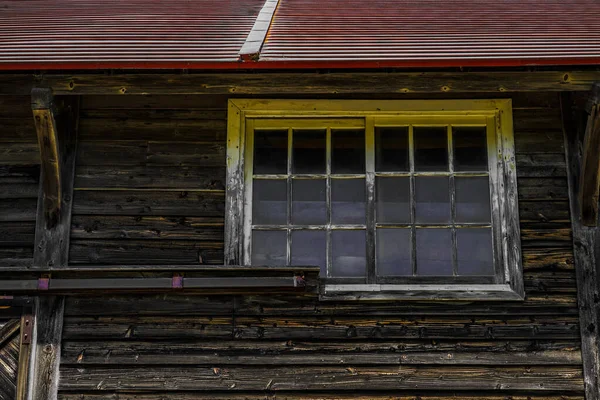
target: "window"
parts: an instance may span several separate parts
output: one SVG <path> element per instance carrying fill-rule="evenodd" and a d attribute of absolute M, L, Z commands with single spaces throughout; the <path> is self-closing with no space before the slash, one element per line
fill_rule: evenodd
<path fill-rule="evenodd" d="M 352 299 L 412 298 L 417 299 L 523 299 L 511 107 L 510 100 L 407 101 L 281 100 L 231 100 L 229 105 L 226 246 L 226 263 L 259 266 L 320 266 L 323 298 Z"/>

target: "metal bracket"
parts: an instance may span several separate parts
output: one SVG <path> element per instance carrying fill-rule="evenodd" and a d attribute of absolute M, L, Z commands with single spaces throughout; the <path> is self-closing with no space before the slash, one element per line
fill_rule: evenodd
<path fill-rule="evenodd" d="M 21 344 L 31 344 L 32 337 L 33 331 L 33 315 L 27 314 L 22 316 L 22 323 L 20 328 L 21 330 Z"/>
<path fill-rule="evenodd" d="M 172 285 L 171 285 L 173 289 L 183 289 L 183 275 L 178 273 L 174 273 L 172 277 Z"/>

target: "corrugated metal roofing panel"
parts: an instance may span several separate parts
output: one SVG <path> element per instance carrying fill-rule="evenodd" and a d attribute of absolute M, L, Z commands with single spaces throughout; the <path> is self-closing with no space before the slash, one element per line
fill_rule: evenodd
<path fill-rule="evenodd" d="M 185 68 L 186 63 L 206 63 L 237 62 L 238 54 L 265 0 L 125 0 L 0 0 L 0 65 L 50 65 L 54 63 L 62 65 L 105 64 L 125 65 L 137 63 L 161 65 L 176 64 L 180 68 Z"/>
<path fill-rule="evenodd" d="M 154 68 L 225 69 L 331 68 L 422 67 L 552 65 L 600 64 L 600 0 L 349 0 L 280 0 L 262 48 L 259 41 L 264 35 L 275 0 L 0 0 L 0 69 L 33 69 Z M 256 21 L 262 8 L 264 17 L 266 24 Z"/>
<path fill-rule="evenodd" d="M 600 2 L 596 0 L 504 0 L 484 1 L 462 0 L 331 0 L 324 2 L 317 0 L 281 0 L 261 54 L 261 61 L 293 62 L 304 61 L 324 61 L 332 63 L 343 61 L 379 61 L 383 64 L 408 65 L 460 63 L 458 64 L 531 64 L 598 63 L 600 59 Z"/>

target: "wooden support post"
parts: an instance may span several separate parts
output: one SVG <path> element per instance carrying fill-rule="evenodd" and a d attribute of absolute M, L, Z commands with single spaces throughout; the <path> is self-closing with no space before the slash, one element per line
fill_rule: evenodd
<path fill-rule="evenodd" d="M 57 270 L 68 266 L 69 241 L 76 151 L 79 102 L 79 97 L 69 97 L 58 100 L 53 97 L 50 89 L 32 89 L 32 109 L 40 147 L 41 163 L 40 191 L 38 198 L 33 269 Z M 57 398 L 59 378 L 60 352 L 64 307 L 64 297 L 48 296 L 41 296 L 35 299 L 34 318 L 29 375 L 26 399 L 44 399 L 53 400 Z"/>
<path fill-rule="evenodd" d="M 561 98 L 569 188 L 570 207 L 573 233 L 574 260 L 576 269 L 577 289 L 584 381 L 586 400 L 600 400 L 600 382 L 599 378 L 600 366 L 600 269 L 600 228 L 593 226 L 585 226 L 581 218 L 582 213 L 581 194 L 583 189 L 581 175 L 584 171 L 583 167 L 585 155 L 581 151 L 583 145 L 581 137 L 584 130 L 585 113 L 575 106 L 571 94 L 563 94 Z"/>
<path fill-rule="evenodd" d="M 587 110 L 589 114 L 585 131 L 582 172 L 580 179 L 580 188 L 579 199 L 581 207 L 581 220 L 584 225 L 589 226 L 596 226 L 598 221 L 598 208 L 600 189 L 600 83 L 596 83 L 593 87 L 590 99 L 588 100 Z"/>

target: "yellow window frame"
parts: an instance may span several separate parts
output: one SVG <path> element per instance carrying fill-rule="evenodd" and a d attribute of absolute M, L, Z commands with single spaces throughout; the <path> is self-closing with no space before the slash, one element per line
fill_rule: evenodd
<path fill-rule="evenodd" d="M 463 285 L 440 282 L 433 284 L 325 283 L 321 288 L 321 299 L 417 299 L 522 300 L 524 295 L 521 260 L 513 129 L 512 124 L 512 107 L 510 99 L 458 100 L 283 100 L 231 99 L 229 103 L 227 146 L 227 185 L 225 247 L 225 262 L 229 265 L 248 265 L 250 259 L 248 211 L 251 204 L 250 179 L 253 129 L 258 129 L 339 127 L 364 127 L 367 135 L 367 154 L 372 153 L 368 143 L 374 143 L 372 136 L 374 126 L 424 125 L 463 126 L 486 126 L 488 133 L 488 155 L 493 157 L 489 173 L 492 190 L 492 226 L 495 232 L 494 245 L 498 248 L 501 271 L 493 283 Z M 373 170 L 372 161 L 367 157 L 367 171 Z"/>

